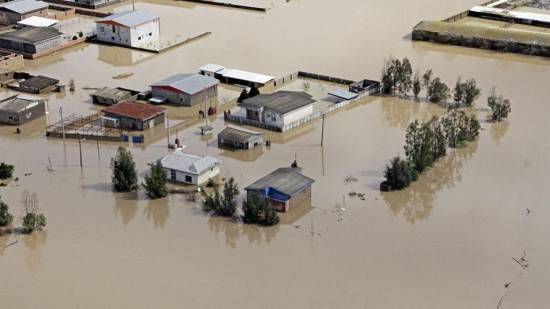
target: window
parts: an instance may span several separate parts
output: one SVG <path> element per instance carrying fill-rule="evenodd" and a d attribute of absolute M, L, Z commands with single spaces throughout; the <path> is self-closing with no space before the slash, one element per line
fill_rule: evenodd
<path fill-rule="evenodd" d="M 115 33 L 116 33 L 116 29 L 115 25 L 112 25 L 112 32 Z"/>
<path fill-rule="evenodd" d="M 192 177 L 188 175 L 186 175 L 185 178 L 185 182 L 190 183 L 192 183 Z"/>
<path fill-rule="evenodd" d="M 149 36 L 152 36 L 152 33 L 149 33 Z"/>
<path fill-rule="evenodd" d="M 138 40 L 141 40 L 141 36 L 140 37 L 139 35 Z"/>

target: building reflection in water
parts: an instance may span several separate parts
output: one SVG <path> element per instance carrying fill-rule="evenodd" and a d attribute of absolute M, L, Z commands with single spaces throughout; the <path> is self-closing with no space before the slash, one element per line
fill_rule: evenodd
<path fill-rule="evenodd" d="M 477 150 L 478 142 L 474 142 L 465 147 L 449 150 L 448 154 L 442 158 L 430 169 L 421 174 L 416 182 L 412 183 L 410 187 L 402 191 L 386 192 L 382 192 L 383 200 L 395 216 L 403 216 L 407 222 L 414 224 L 419 221 L 428 220 L 434 205 L 435 194 L 444 188 L 451 189 L 462 180 L 461 171 L 464 164 Z"/>
<path fill-rule="evenodd" d="M 97 46 L 98 50 L 98 59 L 103 62 L 110 64 L 114 66 L 129 66 L 134 65 L 152 58 L 156 54 L 134 50 L 132 49 L 113 46 L 102 45 L 98 44 Z"/>

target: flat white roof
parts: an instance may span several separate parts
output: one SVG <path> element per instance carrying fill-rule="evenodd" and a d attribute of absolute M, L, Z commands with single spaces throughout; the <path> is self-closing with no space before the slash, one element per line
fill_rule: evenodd
<path fill-rule="evenodd" d="M 17 24 L 21 25 L 37 27 L 48 27 L 56 24 L 60 21 L 53 19 L 37 16 L 32 16 L 17 22 Z"/>
<path fill-rule="evenodd" d="M 351 92 L 348 91 L 340 88 L 336 88 L 328 93 L 330 95 L 347 100 L 349 100 L 357 97 L 358 95 L 358 94 Z"/>
<path fill-rule="evenodd" d="M 274 77 L 256 73 L 244 71 L 236 69 L 230 69 L 232 70 L 227 70 L 223 75 L 224 77 L 229 78 L 237 79 L 251 82 L 264 84 L 274 79 Z"/>
<path fill-rule="evenodd" d="M 225 69 L 225 67 L 221 65 L 215 64 L 208 64 L 204 65 L 199 69 L 200 71 L 211 72 L 216 73 Z"/>
<path fill-rule="evenodd" d="M 550 23 L 550 14 L 544 14 L 529 12 L 525 12 L 513 10 L 508 10 L 491 7 L 483 6 L 476 6 L 471 9 L 471 11 L 479 13 L 488 13 L 497 14 L 514 18 L 519 19 L 523 19 L 535 21 L 546 22 Z"/>

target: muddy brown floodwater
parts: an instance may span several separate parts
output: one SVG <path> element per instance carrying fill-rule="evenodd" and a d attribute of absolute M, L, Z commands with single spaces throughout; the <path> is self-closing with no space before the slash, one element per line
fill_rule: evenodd
<path fill-rule="evenodd" d="M 163 28 L 170 33 L 210 31 L 213 35 L 157 56 L 96 45 L 81 45 L 25 64 L 28 71 L 63 79 L 76 78 L 77 92 L 51 96 L 49 117 L 24 126 L 22 135 L 15 135 L 13 127 L 0 126 L 0 160 L 16 164 L 19 181 L 0 189 L 0 194 L 19 220 L 23 211 L 20 201 L 22 190 L 34 191 L 49 222 L 46 231 L 28 236 L 0 237 L 0 308 L 167 308 L 495 308 L 501 300 L 501 308 L 547 308 L 550 298 L 550 206 L 550 138 L 550 103 L 550 60 L 414 42 L 407 38 L 414 24 L 425 19 L 441 19 L 477 4 L 478 0 L 437 1 L 331 0 L 269 1 L 269 11 L 265 14 L 171 1 L 136 2 L 136 7 L 149 9 L 163 16 Z M 485 117 L 487 90 L 493 85 L 514 103 L 510 119 L 498 125 L 483 122 L 480 141 L 448 154 L 406 191 L 381 194 L 377 189 L 386 161 L 402 150 L 405 126 L 413 119 L 425 119 L 445 112 L 431 105 L 386 98 L 368 98 L 326 118 L 325 147 L 319 147 L 321 129 L 318 121 L 286 136 L 270 135 L 274 146 L 247 154 L 218 149 L 214 137 L 225 125 L 220 117 L 213 122 L 214 136 L 200 137 L 197 124 L 177 133 L 189 152 L 212 155 L 222 159 L 222 177 L 234 176 L 242 187 L 278 167 L 289 164 L 296 155 L 306 174 L 315 179 L 311 206 L 282 219 L 284 223 L 271 228 L 238 225 L 224 219 L 208 217 L 179 194 L 151 202 L 142 194 L 112 194 L 110 187 L 109 161 L 118 144 L 101 143 L 99 158 L 95 142 L 83 142 L 84 169 L 79 167 L 77 142 L 44 138 L 44 126 L 59 119 L 57 111 L 61 105 L 66 113 L 85 113 L 92 109 L 88 91 L 80 87 L 120 86 L 141 89 L 171 74 L 193 71 L 207 62 L 278 76 L 300 69 L 352 79 L 377 78 L 384 59 L 389 55 L 408 57 L 421 70 L 430 67 L 451 85 L 458 76 L 476 78 L 484 92 L 478 103 L 477 115 Z M 166 153 L 164 138 L 144 147 L 131 147 L 142 178 L 147 163 Z M 523 269 L 514 260 L 526 252 L 530 267 Z M 346 196 L 351 191 L 366 193 L 366 201 Z M 128 78 L 116 80 L 111 76 L 133 72 Z M 347 176 L 355 177 L 357 182 L 345 182 Z M 54 171 L 46 170 L 50 158 Z"/>

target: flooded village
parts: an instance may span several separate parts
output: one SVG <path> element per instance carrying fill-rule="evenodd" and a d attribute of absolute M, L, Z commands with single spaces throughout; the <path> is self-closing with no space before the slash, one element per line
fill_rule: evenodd
<path fill-rule="evenodd" d="M 549 130 L 550 60 L 544 53 L 506 48 L 492 41 L 547 40 L 545 0 L 483 2 L 479 0 L 394 2 L 354 0 L 253 0 L 172 1 L 17 0 L 0 4 L 0 163 L 1 223 L 11 218 L 0 230 L 0 295 L 2 308 L 70 307 L 320 308 L 545 308 L 550 300 L 546 287 L 550 272 L 549 224 L 550 140 L 543 133 Z M 434 141 L 440 151 L 422 170 L 411 151 L 414 121 L 434 136 L 451 121 L 469 123 L 461 140 Z M 131 155 L 136 169 L 121 164 L 132 180 L 113 176 L 112 159 Z M 387 173 L 396 156 L 406 161 L 394 169 L 407 175 L 405 188 Z M 495 121 L 495 104 L 504 106 L 511 101 L 511 113 Z M 469 105 L 460 89 L 480 90 Z M 476 26 L 476 37 L 488 40 L 485 45 L 462 34 Z M 165 187 L 154 187 L 155 182 L 167 182 Z M 11 216 L 2 215 L 6 205 Z"/>

